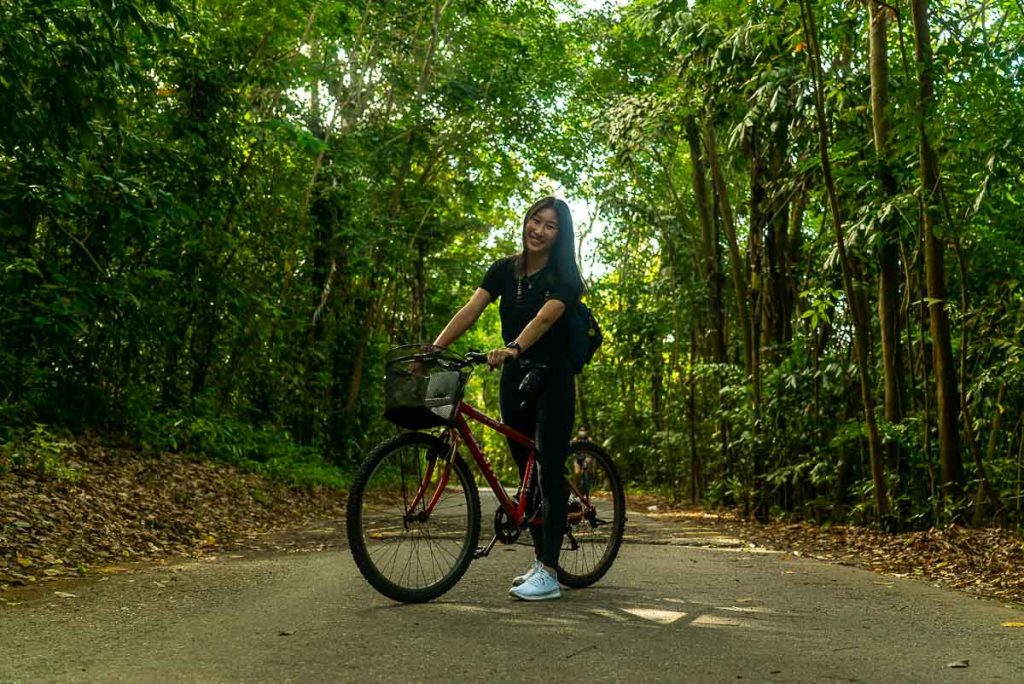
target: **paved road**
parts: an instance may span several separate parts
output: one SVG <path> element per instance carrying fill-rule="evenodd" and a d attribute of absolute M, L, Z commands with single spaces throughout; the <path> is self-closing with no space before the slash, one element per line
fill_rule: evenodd
<path fill-rule="evenodd" d="M 611 573 L 594 588 L 566 592 L 561 601 L 534 604 L 515 602 L 506 595 L 509 578 L 530 564 L 530 550 L 524 546 L 500 547 L 490 557 L 474 563 L 461 583 L 442 599 L 428 605 L 400 606 L 376 594 L 365 584 L 345 550 L 203 560 L 47 587 L 35 596 L 5 593 L 7 601 L 24 600 L 20 606 L 0 608 L 0 681 L 263 681 L 420 682 L 435 681 L 765 682 L 1024 682 L 1024 629 L 1002 627 L 1003 622 L 1024 622 L 1024 611 L 904 579 L 772 553 L 758 553 L 704 530 L 663 526 L 632 513 L 629 540 Z M 948 668 L 955 661 L 967 661 L 967 668 Z"/>

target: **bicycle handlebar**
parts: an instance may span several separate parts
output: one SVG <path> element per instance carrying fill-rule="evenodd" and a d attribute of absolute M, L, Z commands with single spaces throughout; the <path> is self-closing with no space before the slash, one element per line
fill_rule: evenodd
<path fill-rule="evenodd" d="M 467 365 L 480 365 L 487 363 L 488 354 L 482 352 L 470 351 L 465 354 Z"/>
<path fill-rule="evenodd" d="M 415 362 L 425 362 L 432 361 L 438 363 L 440 367 L 449 370 L 458 370 L 477 365 L 482 365 L 487 363 L 487 354 L 482 352 L 470 351 L 465 354 L 462 358 L 451 358 L 439 359 L 435 353 L 417 355 L 413 357 Z"/>
<path fill-rule="evenodd" d="M 465 361 L 462 363 L 463 367 L 488 364 L 488 354 L 481 352 L 471 351 L 464 355 Z M 517 361 L 522 369 L 529 370 L 545 371 L 548 366 L 546 363 L 528 359 L 521 359 Z"/>
<path fill-rule="evenodd" d="M 446 359 L 442 362 L 442 366 L 454 369 L 463 368 L 480 365 L 486 365 L 488 362 L 488 354 L 483 352 L 473 351 L 469 351 L 460 360 L 452 359 Z M 524 369 L 536 369 L 542 371 L 547 368 L 547 364 L 540 362 L 529 360 L 522 360 L 519 362 Z M 418 361 L 426 361 L 436 357 L 432 353 L 417 355 L 413 358 Z"/>
<path fill-rule="evenodd" d="M 482 352 L 470 351 L 465 354 L 465 366 L 482 365 L 488 363 L 488 354 Z M 517 361 L 524 370 L 531 370 L 544 371 L 548 367 L 546 363 L 528 359 L 522 359 Z"/>

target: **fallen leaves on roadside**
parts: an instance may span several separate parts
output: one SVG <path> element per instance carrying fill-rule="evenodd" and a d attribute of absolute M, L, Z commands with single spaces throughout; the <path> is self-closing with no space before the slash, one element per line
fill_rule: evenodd
<path fill-rule="evenodd" d="M 778 523 L 762 524 L 737 521 L 722 521 L 739 537 L 765 547 L 837 563 L 864 567 L 892 577 L 922 579 L 976 594 L 1024 603 L 1024 538 L 1008 530 L 952 527 L 894 534 L 853 526 L 818 526 L 807 523 L 787 524 Z"/>
<path fill-rule="evenodd" d="M 133 450 L 109 448 L 95 443 L 81 442 L 68 455 L 80 475 L 75 483 L 9 471 L 0 475 L 0 586 L 29 584 L 97 572 L 103 574 L 129 571 L 115 564 L 158 560 L 168 557 L 203 557 L 225 551 L 328 548 L 327 535 L 309 535 L 309 539 L 281 541 L 270 533 L 343 517 L 345 497 L 340 491 L 292 488 L 229 465 L 172 454 L 146 455 Z"/>
<path fill-rule="evenodd" d="M 1024 603 L 1024 537 L 1010 530 L 955 527 L 899 533 L 888 533 L 873 529 L 848 525 L 823 526 L 810 523 L 758 523 L 740 519 L 730 513 L 711 513 L 698 509 L 675 509 L 663 504 L 659 515 L 666 519 L 703 526 L 713 525 L 722 532 L 757 546 L 835 563 L 867 568 L 890 577 L 924 580 L 978 595 Z M 646 498 L 641 503 L 651 503 L 652 499 Z"/>

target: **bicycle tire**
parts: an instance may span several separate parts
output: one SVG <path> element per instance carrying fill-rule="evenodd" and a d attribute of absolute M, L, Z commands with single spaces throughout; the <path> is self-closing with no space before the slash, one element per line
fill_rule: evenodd
<path fill-rule="evenodd" d="M 584 516 L 578 495 L 570 488 L 568 521 L 559 561 L 558 578 L 561 583 L 572 588 L 583 588 L 596 582 L 608 572 L 618 553 L 623 540 L 626 518 L 625 497 L 621 479 L 608 453 L 598 445 L 585 439 L 570 444 L 570 464 L 582 453 L 585 473 L 589 467 L 589 497 L 595 511 L 589 516 Z"/>
<path fill-rule="evenodd" d="M 408 508 L 426 472 L 431 474 L 431 486 L 416 507 L 422 513 L 439 483 L 447 447 L 435 436 L 411 432 L 401 434 L 377 447 L 362 465 L 351 488 L 347 505 L 347 536 L 353 559 L 364 578 L 381 594 L 398 602 L 417 603 L 433 600 L 451 589 L 466 571 L 472 560 L 478 542 L 481 520 L 479 494 L 467 465 L 456 453 L 453 457 L 449 478 L 431 515 L 423 520 L 409 520 Z"/>

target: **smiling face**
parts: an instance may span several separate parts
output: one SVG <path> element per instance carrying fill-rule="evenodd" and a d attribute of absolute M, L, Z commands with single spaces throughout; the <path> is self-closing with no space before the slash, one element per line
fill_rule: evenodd
<path fill-rule="evenodd" d="M 524 228 L 524 244 L 529 257 L 537 257 L 549 255 L 555 243 L 558 232 L 558 220 L 557 213 L 554 208 L 548 207 L 539 210 L 526 220 Z"/>

